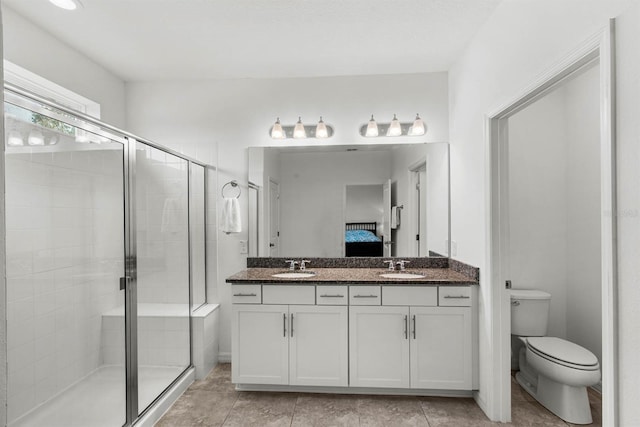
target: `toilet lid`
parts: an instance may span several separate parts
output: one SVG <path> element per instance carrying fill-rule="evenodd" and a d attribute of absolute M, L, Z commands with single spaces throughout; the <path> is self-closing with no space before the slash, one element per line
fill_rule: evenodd
<path fill-rule="evenodd" d="M 598 365 L 598 359 L 592 352 L 576 344 L 557 337 L 529 337 L 527 342 L 531 349 L 535 351 L 542 356 L 562 362 L 584 368 L 593 367 Z"/>

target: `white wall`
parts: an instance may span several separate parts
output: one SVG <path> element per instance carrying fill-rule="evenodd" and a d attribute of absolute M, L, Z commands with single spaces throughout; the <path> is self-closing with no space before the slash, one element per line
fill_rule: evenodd
<path fill-rule="evenodd" d="M 602 324 L 601 269 L 600 260 L 601 248 L 600 223 L 601 219 L 599 121 L 599 70 L 596 66 L 573 80 L 563 89 L 565 93 L 565 111 L 567 139 L 567 264 L 566 338 L 590 350 L 602 361 Z"/>
<path fill-rule="evenodd" d="M 548 335 L 566 338 L 567 264 L 567 164 L 567 129 L 564 111 L 565 91 L 555 91 L 509 119 L 509 229 L 510 235 L 509 262 L 510 278 L 515 289 L 541 289 L 552 294 Z"/>
<path fill-rule="evenodd" d="M 428 146 L 426 178 L 427 184 L 426 196 L 427 214 L 427 249 L 446 256 L 448 253 L 448 248 L 447 243 L 449 239 L 449 200 L 450 196 L 449 191 L 450 178 L 449 157 L 449 148 L 448 144 L 434 144 Z"/>
<path fill-rule="evenodd" d="M 345 216 L 344 208 L 345 194 L 345 185 L 368 184 L 383 184 L 388 180 L 391 173 L 391 158 L 388 151 L 365 151 L 346 152 L 281 153 L 281 160 L 281 237 L 281 255 L 286 256 L 325 257 L 343 257 L 344 228 Z M 381 220 L 381 215 L 368 217 L 367 221 Z M 326 165 L 331 165 L 328 171 Z"/>
<path fill-rule="evenodd" d="M 381 222 L 383 218 L 383 194 L 382 185 L 347 185 L 346 192 L 345 222 L 365 222 L 373 220 Z"/>
<path fill-rule="evenodd" d="M 509 142 L 510 276 L 514 289 L 540 289 L 552 294 L 548 335 L 564 338 L 590 349 L 602 363 L 601 338 L 600 195 L 599 108 L 599 69 L 596 65 L 509 119 Z"/>
<path fill-rule="evenodd" d="M 554 0 L 520 1 L 507 0 L 500 5 L 450 71 L 450 123 L 452 178 L 452 240 L 457 241 L 458 259 L 478 266 L 486 272 L 486 173 L 484 133 L 484 116 L 516 96 L 540 75 L 583 41 L 605 25 L 608 18 L 617 16 L 617 28 L 618 196 L 618 229 L 617 242 L 619 261 L 618 268 L 620 352 L 619 365 L 621 425 L 640 425 L 640 409 L 636 404 L 640 399 L 640 392 L 631 374 L 640 371 L 640 362 L 637 357 L 640 346 L 640 338 L 635 331 L 640 320 L 635 305 L 640 298 L 640 290 L 637 260 L 640 256 L 640 195 L 637 190 L 640 175 L 637 119 L 640 115 L 637 101 L 640 97 L 640 61 L 637 54 L 637 41 L 640 37 L 640 9 L 634 1 L 558 1 Z M 480 386 L 479 401 L 483 403 L 496 398 L 490 387 L 491 362 L 493 357 L 486 344 L 490 337 L 487 289 L 493 285 L 486 280 L 486 275 L 481 275 L 480 298 Z"/>
<path fill-rule="evenodd" d="M 447 108 L 448 102 L 447 73 L 442 73 L 421 74 L 288 79 L 202 81 L 187 81 L 160 83 L 127 83 L 127 127 L 133 132 L 174 148 L 210 163 L 215 161 L 215 143 L 218 142 L 218 189 L 232 178 L 246 183 L 247 171 L 247 147 L 277 145 L 267 134 L 277 115 L 284 124 L 293 124 L 300 114 L 305 121 L 314 122 L 320 115 L 336 129 L 334 137 L 326 141 L 285 141 L 280 145 L 353 144 L 369 144 L 372 140 L 360 137 L 358 133 L 359 126 L 367 121 L 372 113 L 381 121 L 388 121 L 395 112 L 402 120 L 411 120 L 418 111 L 430 128 L 421 141 L 447 141 L 449 129 Z M 220 352 L 223 357 L 230 356 L 230 285 L 223 282 L 225 278 L 246 267 L 246 258 L 239 253 L 239 240 L 248 238 L 243 234 L 219 235 L 218 284 L 208 290 L 208 295 L 213 296 L 213 302 L 221 303 L 221 321 Z M 246 189 L 243 185 L 243 193 L 240 199 L 244 223 L 248 223 Z M 379 144 L 410 140 L 414 142 L 416 138 L 379 138 Z"/>
<path fill-rule="evenodd" d="M 124 81 L 102 66 L 98 64 L 39 28 L 16 13 L 11 9 L 3 5 L 3 32 L 4 54 L 5 59 L 68 89 L 94 101 L 101 105 L 101 120 L 105 122 L 121 128 L 125 128 L 125 88 Z"/>

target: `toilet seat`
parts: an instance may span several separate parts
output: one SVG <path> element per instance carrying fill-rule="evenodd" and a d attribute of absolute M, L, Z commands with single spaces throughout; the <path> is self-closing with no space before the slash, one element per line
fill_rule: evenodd
<path fill-rule="evenodd" d="M 552 362 L 569 368 L 586 371 L 592 371 L 599 370 L 599 364 L 595 355 L 588 350 L 576 344 L 557 337 L 529 337 L 526 341 L 529 350 L 539 356 Z"/>

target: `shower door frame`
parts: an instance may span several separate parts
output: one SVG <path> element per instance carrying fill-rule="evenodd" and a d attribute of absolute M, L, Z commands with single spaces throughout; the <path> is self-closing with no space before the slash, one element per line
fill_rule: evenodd
<path fill-rule="evenodd" d="M 193 328 L 192 323 L 193 299 L 191 265 L 192 261 L 191 238 L 190 195 L 191 187 L 191 164 L 199 165 L 204 168 L 205 214 L 208 205 L 207 188 L 208 174 L 210 169 L 216 170 L 215 166 L 207 164 L 100 121 L 92 117 L 64 106 L 14 85 L 4 82 L 3 101 L 55 119 L 80 129 L 100 135 L 123 145 L 123 192 L 124 246 L 123 250 L 124 266 L 123 276 L 120 280 L 120 289 L 124 290 L 125 316 L 125 384 L 126 402 L 124 427 L 132 426 L 146 414 L 162 398 L 193 369 Z M 136 213 L 136 148 L 139 143 L 187 161 L 187 190 L 188 194 L 187 213 L 188 258 L 189 326 L 189 364 L 140 414 L 138 406 L 138 338 L 137 297 L 137 236 Z M 206 244 L 207 226 L 205 217 L 205 304 L 206 302 L 206 280 L 208 276 L 206 257 Z M 77 119 L 79 123 L 74 123 L 69 117 Z"/>

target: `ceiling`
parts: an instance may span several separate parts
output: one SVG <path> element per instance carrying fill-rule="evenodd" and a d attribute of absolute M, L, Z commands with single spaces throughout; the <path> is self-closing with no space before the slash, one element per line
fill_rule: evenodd
<path fill-rule="evenodd" d="M 3 4 L 111 71 L 125 81 L 147 81 L 222 78 L 273 78 L 389 74 L 446 71 L 502 0 L 82 0 L 83 7 L 73 12 L 60 9 L 45 0 L 3 0 Z"/>

